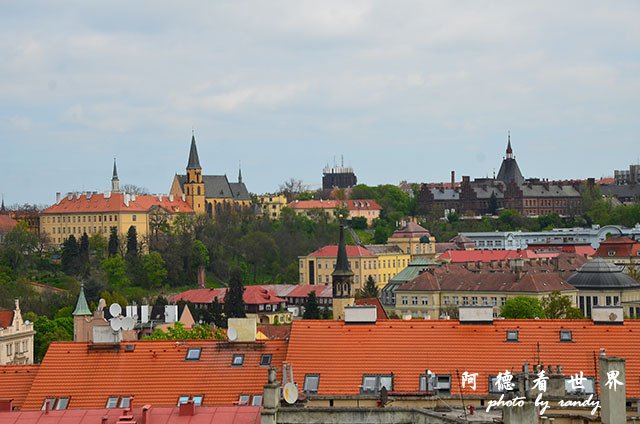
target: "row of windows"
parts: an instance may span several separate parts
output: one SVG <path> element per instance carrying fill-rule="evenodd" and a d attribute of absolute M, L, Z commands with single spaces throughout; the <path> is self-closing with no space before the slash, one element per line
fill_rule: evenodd
<path fill-rule="evenodd" d="M 402 258 L 402 261 L 393 259 L 386 260 L 382 260 L 363 260 L 362 263 L 363 269 L 391 268 L 395 268 L 396 266 L 404 268 L 407 266 L 407 260 Z M 336 261 L 324 261 L 324 269 L 331 269 L 335 268 Z M 349 261 L 349 266 L 353 269 L 359 269 L 359 261 L 355 261 L 353 262 Z M 323 262 L 319 261 L 318 260 L 317 265 L 318 269 L 323 269 Z M 300 268 L 304 268 L 304 261 L 300 260 Z"/>
<path fill-rule="evenodd" d="M 11 356 L 15 353 L 16 354 L 27 352 L 28 352 L 29 342 L 25 340 L 24 341 L 8 342 L 6 345 L 6 354 L 7 356 Z"/>
<path fill-rule="evenodd" d="M 456 305 L 462 304 L 463 305 L 483 305 L 487 306 L 491 303 L 491 306 L 498 306 L 498 297 L 491 297 L 489 302 L 489 297 L 466 296 L 462 296 L 462 303 L 460 303 L 460 296 L 443 296 L 443 304 L 447 305 L 451 304 Z M 401 305 L 409 305 L 409 296 L 401 296 Z M 429 298 L 425 296 L 421 296 L 421 305 L 429 305 Z M 418 305 L 418 296 L 411 296 L 411 305 Z M 500 305 L 505 305 L 507 297 L 500 297 Z M 395 304 L 395 294 L 391 293 L 391 302 Z M 387 293 L 387 300 L 389 300 L 389 293 Z"/>
<path fill-rule="evenodd" d="M 199 361 L 201 356 L 202 351 L 202 347 L 195 347 L 191 348 L 188 348 L 185 358 L 186 361 Z M 233 354 L 231 365 L 237 367 L 243 366 L 244 362 L 245 354 Z M 260 358 L 260 366 L 270 366 L 272 358 L 272 354 L 262 354 Z"/>
<path fill-rule="evenodd" d="M 118 221 L 118 215 L 96 215 L 86 216 L 82 216 L 71 216 L 46 217 L 46 223 L 55 223 L 57 217 L 57 222 L 67 223 L 94 222 L 107 222 L 107 219 L 109 222 Z M 137 216 L 132 214 L 132 220 L 135 221 L 137 220 Z"/>
<path fill-rule="evenodd" d="M 101 227 L 88 227 L 82 226 L 84 227 L 63 227 L 57 229 L 57 234 L 77 234 L 92 233 L 103 232 L 101 231 L 107 232 L 107 226 Z M 55 226 L 52 230 L 52 234 L 56 234 L 56 229 Z M 116 226 L 110 226 L 109 231 L 112 229 L 117 228 Z M 137 226 L 131 226 L 135 228 Z M 45 232 L 45 229 L 42 230 Z"/>

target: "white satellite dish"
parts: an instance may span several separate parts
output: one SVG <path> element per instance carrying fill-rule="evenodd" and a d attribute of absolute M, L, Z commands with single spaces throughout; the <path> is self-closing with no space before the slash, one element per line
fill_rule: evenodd
<path fill-rule="evenodd" d="M 112 317 L 116 317 L 120 315 L 122 311 L 122 310 L 121 306 L 117 303 L 110 304 L 109 311 Z"/>
<path fill-rule="evenodd" d="M 289 382 L 284 387 L 283 392 L 283 396 L 286 402 L 290 404 L 294 404 L 298 399 L 298 390 L 297 386 L 293 383 Z"/>
<path fill-rule="evenodd" d="M 112 318 L 110 321 L 110 325 L 111 329 L 115 332 L 117 332 L 122 328 L 122 324 L 121 319 L 117 318 Z"/>
<path fill-rule="evenodd" d="M 134 318 L 130 317 L 125 317 L 121 319 L 122 323 L 121 324 L 122 330 L 126 331 L 131 330 L 135 327 L 135 322 Z"/>
<path fill-rule="evenodd" d="M 237 338 L 238 337 L 236 328 L 230 327 L 229 327 L 227 331 L 227 335 L 229 340 L 231 341 L 235 341 Z"/>

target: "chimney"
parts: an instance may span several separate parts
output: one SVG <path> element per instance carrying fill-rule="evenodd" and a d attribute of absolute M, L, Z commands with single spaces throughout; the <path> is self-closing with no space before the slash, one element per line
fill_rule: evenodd
<path fill-rule="evenodd" d="M 463 176 L 462 178 L 462 182 L 465 183 L 469 183 L 470 181 L 470 177 L 468 176 Z"/>
<path fill-rule="evenodd" d="M 455 183 L 455 172 L 453 169 L 451 172 L 451 183 L 452 189 Z"/>
<path fill-rule="evenodd" d="M 131 197 L 128 193 L 125 193 L 124 196 L 124 203 L 126 207 L 129 207 L 129 205 Z"/>
<path fill-rule="evenodd" d="M 260 422 L 263 424 L 277 424 L 277 412 L 280 406 L 281 386 L 276 380 L 276 367 L 270 367 L 268 371 L 268 382 L 263 387 L 263 408 L 261 412 L 261 417 Z"/>
<path fill-rule="evenodd" d="M 206 274 L 205 267 L 200 265 L 197 269 L 197 278 L 198 288 L 202 289 L 206 288 Z"/>
<path fill-rule="evenodd" d="M 368 324 L 375 325 L 377 318 L 377 310 L 376 306 L 370 305 L 362 305 L 360 306 L 345 306 L 344 312 L 345 316 L 344 319 L 345 325 L 350 325 L 357 324 L 359 325 Z"/>
<path fill-rule="evenodd" d="M 603 350 L 599 357 L 599 377 L 600 381 L 601 419 L 602 423 L 611 424 L 623 424 L 627 422 L 626 417 L 626 380 L 625 359 L 618 357 L 607 357 Z M 616 377 L 609 387 L 604 382 L 608 382 L 611 375 Z M 617 385 L 616 381 L 622 383 Z"/>
<path fill-rule="evenodd" d="M 56 192 L 56 204 L 58 205 L 60 203 L 61 199 L 61 194 L 60 192 Z"/>
<path fill-rule="evenodd" d="M 0 412 L 11 412 L 13 409 L 12 403 L 13 399 L 0 399 Z"/>
<path fill-rule="evenodd" d="M 180 404 L 179 411 L 179 416 L 194 416 L 195 414 L 195 405 L 193 400 L 188 400 L 187 402 L 183 403 Z"/>
<path fill-rule="evenodd" d="M 142 424 L 150 424 L 151 406 L 152 405 L 147 404 L 142 407 Z"/>
<path fill-rule="evenodd" d="M 592 307 L 591 315 L 594 325 L 624 325 L 623 310 L 623 306 L 602 306 L 596 305 Z"/>
<path fill-rule="evenodd" d="M 169 196 L 169 201 L 172 202 L 174 201 L 174 196 L 175 195 L 171 194 Z"/>
<path fill-rule="evenodd" d="M 182 196 L 182 200 L 183 202 L 186 201 L 186 196 L 183 192 Z"/>

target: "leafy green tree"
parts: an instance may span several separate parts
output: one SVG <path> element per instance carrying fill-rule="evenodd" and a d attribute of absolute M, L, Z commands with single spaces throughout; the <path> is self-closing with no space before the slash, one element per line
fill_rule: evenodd
<path fill-rule="evenodd" d="M 109 240 L 108 243 L 108 256 L 115 256 L 118 254 L 119 250 L 119 240 L 116 227 L 111 227 Z"/>
<path fill-rule="evenodd" d="M 379 291 L 374 280 L 371 274 L 367 279 L 364 286 L 361 289 L 357 291 L 356 296 L 357 299 L 372 298 L 377 298 L 379 294 Z"/>
<path fill-rule="evenodd" d="M 374 243 L 377 244 L 386 244 L 387 241 L 391 234 L 389 230 L 384 224 L 380 223 L 379 222 L 375 229 L 374 238 Z"/>
<path fill-rule="evenodd" d="M 209 254 L 208 250 L 203 243 L 199 240 L 194 240 L 192 246 L 192 253 L 191 258 L 193 266 L 196 268 L 203 266 L 207 266 L 209 263 Z"/>
<path fill-rule="evenodd" d="M 366 230 L 368 227 L 367 218 L 365 217 L 353 217 L 351 223 L 351 225 L 353 229 L 362 230 Z"/>
<path fill-rule="evenodd" d="M 125 269 L 125 263 L 121 256 L 115 255 L 105 259 L 101 262 L 108 281 L 111 286 L 116 289 L 119 289 L 123 287 L 128 286 L 130 282 L 126 274 Z"/>
<path fill-rule="evenodd" d="M 197 325 L 192 329 L 185 329 L 183 323 L 175 321 L 174 326 L 168 328 L 166 332 L 161 329 L 156 329 L 152 335 L 144 338 L 147 340 L 191 340 L 214 339 L 225 339 L 225 332 L 218 328 L 212 330 L 210 327 L 202 325 Z"/>
<path fill-rule="evenodd" d="M 35 317 L 31 314 L 25 314 L 25 319 L 33 320 L 35 333 L 34 338 L 34 360 L 39 363 L 43 358 L 51 342 L 56 341 L 69 341 L 73 340 L 73 318 L 69 317 L 61 317 L 51 320 L 44 316 L 39 316 Z"/>
<path fill-rule="evenodd" d="M 257 282 L 257 276 L 258 268 L 261 268 L 268 264 L 278 261 L 278 248 L 273 238 L 267 233 L 259 231 L 251 232 L 242 237 L 240 244 L 243 254 L 243 255 L 248 262 L 253 265 L 254 270 L 253 275 L 253 282 Z"/>
<path fill-rule="evenodd" d="M 108 247 L 108 243 L 104 236 L 100 233 L 93 233 L 89 238 L 89 250 L 95 253 L 99 259 L 103 258 Z"/>
<path fill-rule="evenodd" d="M 507 300 L 501 308 L 501 316 L 508 319 L 522 319 L 545 318 L 545 313 L 540 301 L 536 298 L 525 296 L 517 296 Z"/>
<path fill-rule="evenodd" d="M 311 291 L 308 296 L 304 305 L 303 319 L 320 319 L 320 311 L 315 291 Z"/>
<path fill-rule="evenodd" d="M 29 255 L 35 251 L 38 243 L 37 236 L 28 230 L 27 224 L 23 222 L 19 222 L 14 228 L 5 235 L 4 242 L 6 246 L 15 247 L 22 255 Z"/>
<path fill-rule="evenodd" d="M 563 296 L 560 291 L 554 291 L 550 294 L 542 298 L 541 304 L 544 310 L 545 317 L 549 319 L 580 319 L 584 318 L 581 310 L 572 306 L 571 298 L 568 296 Z"/>
<path fill-rule="evenodd" d="M 76 239 L 74 235 L 70 235 L 63 243 L 62 248 L 61 259 L 63 271 L 67 274 L 72 275 L 76 275 L 80 272 L 81 260 L 79 247 Z"/>
<path fill-rule="evenodd" d="M 160 253 L 154 251 L 143 257 L 141 263 L 146 288 L 156 288 L 161 287 L 167 276 L 167 271 L 165 267 L 165 263 Z"/>
<path fill-rule="evenodd" d="M 107 306 L 108 308 L 111 304 L 116 303 L 120 304 L 123 308 L 128 305 L 127 299 L 122 295 L 115 291 L 109 292 L 110 291 L 105 291 L 101 294 L 101 298 L 104 299 Z"/>
<path fill-rule="evenodd" d="M 238 267 L 234 267 L 231 272 L 230 278 L 229 287 L 225 294 L 224 301 L 224 311 L 226 318 L 242 318 L 246 317 L 244 300 L 243 298 L 244 288 L 242 280 L 242 270 Z"/>

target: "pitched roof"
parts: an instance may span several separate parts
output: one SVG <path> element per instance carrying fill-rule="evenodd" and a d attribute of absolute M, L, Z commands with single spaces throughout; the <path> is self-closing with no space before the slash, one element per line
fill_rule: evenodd
<path fill-rule="evenodd" d="M 250 195 L 244 183 L 239 182 L 235 183 L 229 182 L 229 181 L 226 175 L 202 175 L 202 179 L 205 189 L 205 198 L 212 199 L 225 199 L 246 200 L 250 200 Z M 184 192 L 184 186 L 187 180 L 186 175 L 177 175 L 180 186 Z"/>
<path fill-rule="evenodd" d="M 257 325 L 257 331 L 265 335 L 269 339 L 279 339 L 288 340 L 291 330 L 291 325 Z"/>
<path fill-rule="evenodd" d="M 576 272 L 568 278 L 569 282 L 580 289 L 635 289 L 640 288 L 640 283 L 636 280 L 623 272 L 624 267 L 617 265 L 610 261 L 602 258 L 596 258 L 581 266 Z"/>
<path fill-rule="evenodd" d="M 398 246 L 393 244 L 376 244 L 372 245 L 365 245 L 366 248 L 376 254 L 404 254 L 403 250 Z"/>
<path fill-rule="evenodd" d="M 529 250 L 522 250 L 518 251 L 514 250 L 449 250 L 440 255 L 438 259 L 449 259 L 451 263 L 472 262 L 489 262 L 499 260 L 507 260 L 511 258 L 539 258 L 538 254 Z"/>
<path fill-rule="evenodd" d="M 74 316 L 79 316 L 92 315 L 87 303 L 84 292 L 84 284 L 81 284 L 81 288 L 75 309 L 72 314 Z"/>
<path fill-rule="evenodd" d="M 194 135 L 192 135 L 192 138 L 190 147 L 190 151 L 188 161 L 187 169 L 201 169 Z"/>
<path fill-rule="evenodd" d="M 409 222 L 402 228 L 397 230 L 392 234 L 391 238 L 410 238 L 426 236 L 430 236 L 429 232 L 424 228 L 417 224 L 413 222 Z"/>
<path fill-rule="evenodd" d="M 8 215 L 2 214 L 0 214 L 0 233 L 6 233 L 10 232 L 17 224 L 17 221 L 13 219 Z"/>
<path fill-rule="evenodd" d="M 585 376 L 595 376 L 593 357 L 604 347 L 608 356 L 618 356 L 626 359 L 627 376 L 640 374 L 640 357 L 636 354 L 640 348 L 640 321 L 630 320 L 621 325 L 595 325 L 591 320 L 494 320 L 492 325 L 462 325 L 456 320 L 394 320 L 380 321 L 373 325 L 346 325 L 340 321 L 305 320 L 293 322 L 286 361 L 294 363 L 294 381 L 303 381 L 306 373 L 319 373 L 318 395 L 359 395 L 363 374 L 393 374 L 393 391 L 418 393 L 420 376 L 428 369 L 436 374 L 443 374 L 452 376 L 451 393 L 458 396 L 461 386 L 456 383 L 456 370 L 479 373 L 476 392 L 467 387 L 463 392 L 468 395 L 487 395 L 489 384 L 488 377 L 505 371 L 518 372 L 525 361 L 536 364 L 538 357 L 543 364 L 561 365 L 566 377 L 583 371 Z M 640 380 L 628 377 L 625 387 L 627 398 L 640 397 Z M 560 342 L 559 330 L 572 331 L 573 343 Z M 518 330 L 518 342 L 506 342 L 506 330 Z"/>
<path fill-rule="evenodd" d="M 6 328 L 10 327 L 13 321 L 14 310 L 7 310 L 3 308 L 0 308 L 0 328 Z"/>
<path fill-rule="evenodd" d="M 194 289 L 183 292 L 170 297 L 170 302 L 187 301 L 194 303 L 213 303 L 216 298 L 217 302 L 223 304 L 227 288 L 207 288 L 203 289 Z M 244 287 L 243 299 L 245 304 L 275 304 L 287 301 L 279 297 L 277 293 L 264 286 L 254 286 L 248 285 Z"/>
<path fill-rule="evenodd" d="M 346 248 L 347 256 L 350 257 L 375 256 L 375 254 L 367 249 L 360 246 L 347 245 Z M 337 257 L 338 249 L 338 245 L 329 245 L 321 248 L 310 254 L 309 256 L 320 257 Z"/>
<path fill-rule="evenodd" d="M 357 200 L 346 200 L 342 201 L 342 206 L 347 208 L 351 211 L 352 210 L 382 210 L 382 208 L 375 200 L 371 199 L 359 199 Z"/>
<path fill-rule="evenodd" d="M 295 297 L 304 298 L 308 297 L 309 293 L 313 291 L 319 299 L 320 297 L 327 298 L 332 298 L 332 284 L 321 285 L 317 285 L 303 284 L 296 287 L 285 295 L 285 297 Z"/>
<path fill-rule="evenodd" d="M 377 315 L 376 314 L 377 320 L 385 320 L 389 318 L 378 298 L 366 298 L 362 299 L 358 299 L 354 301 L 356 305 L 370 305 L 376 307 Z"/>
<path fill-rule="evenodd" d="M 52 410 L 47 413 L 40 411 L 0 412 L 0 424 L 28 423 L 33 424 L 66 424 L 89 423 L 115 424 L 125 422 L 142 423 L 142 407 L 134 407 L 127 413 L 122 409 L 105 409 L 107 408 Z M 178 407 L 151 407 L 151 424 L 171 424 L 175 423 L 186 424 L 253 424 L 260 421 L 261 407 L 253 406 L 238 406 L 196 407 L 195 416 L 180 416 Z"/>
<path fill-rule="evenodd" d="M 623 257 L 638 256 L 638 252 L 640 251 L 640 242 L 627 237 L 621 237 L 617 238 L 613 238 L 601 241 L 597 250 L 593 255 L 597 257 Z"/>
<path fill-rule="evenodd" d="M 299 201 L 295 200 L 286 205 L 290 208 L 294 209 L 313 209 L 317 208 L 322 209 L 333 209 L 342 206 L 341 201 L 329 200 L 307 200 Z"/>
<path fill-rule="evenodd" d="M 15 409 L 21 409 L 22 406 L 38 370 L 39 365 L 5 365 L 0 367 L 0 399 L 13 399 L 13 405 Z"/>
<path fill-rule="evenodd" d="M 159 206 L 171 212 L 175 213 L 180 212 L 193 213 L 193 210 L 186 201 L 183 201 L 181 197 L 175 196 L 160 196 L 142 195 L 130 196 L 129 206 L 125 204 L 125 193 L 112 193 L 106 197 L 104 193 L 90 194 L 83 194 L 69 195 L 61 200 L 59 204 L 55 204 L 42 211 L 41 214 L 67 213 L 87 213 L 106 212 L 137 211 L 146 212 L 153 206 Z"/>
<path fill-rule="evenodd" d="M 261 354 L 272 354 L 272 364 L 281 364 L 286 354 L 286 342 L 282 340 L 272 340 L 250 343 L 237 343 L 220 340 L 188 340 L 185 345 L 171 341 L 147 341 L 126 342 L 134 347 L 132 351 L 126 351 L 124 345 L 109 349 L 94 349 L 88 343 L 70 342 L 55 342 L 51 344 L 43 361 L 23 406 L 23 410 L 40 409 L 46 397 L 71 397 L 69 409 L 104 407 L 109 396 L 134 396 L 136 405 L 150 404 L 164 406 L 175 406 L 180 395 L 204 395 L 203 405 L 229 405 L 238 400 L 240 394 L 262 394 L 268 368 L 260 365 Z M 200 361 L 184 361 L 189 347 L 202 347 Z M 231 366 L 234 354 L 244 354 L 243 366 Z"/>

